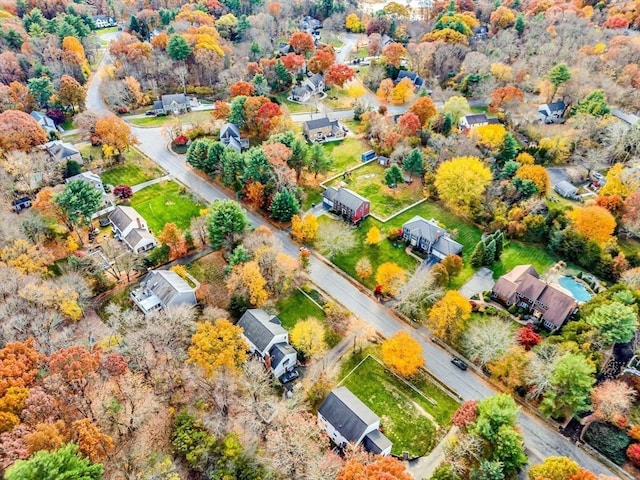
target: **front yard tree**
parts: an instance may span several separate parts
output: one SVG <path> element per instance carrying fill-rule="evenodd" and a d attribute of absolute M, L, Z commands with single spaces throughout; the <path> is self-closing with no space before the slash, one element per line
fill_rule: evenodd
<path fill-rule="evenodd" d="M 378 267 L 375 278 L 376 282 L 381 288 L 381 293 L 393 296 L 397 294 L 399 290 L 404 284 L 406 281 L 407 272 L 400 266 L 393 262 L 385 262 Z"/>
<path fill-rule="evenodd" d="M 356 273 L 357 277 L 363 280 L 370 277 L 373 273 L 373 268 L 371 262 L 368 257 L 361 257 L 357 262 L 355 266 Z"/>
<path fill-rule="evenodd" d="M 597 328 L 605 345 L 610 345 L 614 343 L 626 343 L 632 340 L 638 327 L 638 313 L 635 306 L 626 305 L 618 301 L 614 301 L 603 305 L 595 309 L 586 319 L 587 323 Z"/>
<path fill-rule="evenodd" d="M 133 196 L 133 192 L 131 187 L 127 185 L 122 184 L 117 186 L 113 189 L 113 193 L 115 197 L 121 200 L 125 200 L 130 198 Z"/>
<path fill-rule="evenodd" d="M 441 300 L 436 303 L 430 311 L 427 320 L 427 325 L 435 336 L 448 343 L 456 343 L 464 329 L 466 324 L 471 315 L 471 304 L 467 299 L 456 291 L 448 291 Z"/>
<path fill-rule="evenodd" d="M 308 155 L 307 167 L 309 171 L 314 173 L 314 178 L 317 178 L 318 174 L 323 174 L 327 172 L 332 162 L 331 158 L 327 155 L 325 149 L 319 144 L 315 143 L 309 148 Z"/>
<path fill-rule="evenodd" d="M 133 134 L 128 124 L 120 118 L 114 115 L 108 115 L 97 120 L 95 124 L 95 137 L 103 146 L 103 153 L 107 153 L 106 147 L 118 157 L 121 157 L 124 151 L 130 147 L 138 144 L 138 140 Z"/>
<path fill-rule="evenodd" d="M 386 185 L 391 188 L 395 188 L 398 185 L 404 183 L 404 178 L 401 170 L 399 166 L 393 163 L 390 167 L 386 169 L 384 179 Z"/>
<path fill-rule="evenodd" d="M 291 156 L 286 164 L 296 172 L 296 181 L 299 181 L 303 170 L 308 164 L 308 157 L 309 151 L 305 142 L 299 138 L 295 138 L 288 144 L 284 142 L 291 150 Z"/>
<path fill-rule="evenodd" d="M 309 33 L 303 32 L 297 32 L 293 33 L 290 38 L 289 44 L 296 54 L 301 54 L 307 56 L 312 53 L 315 49 L 315 44 L 313 38 Z"/>
<path fill-rule="evenodd" d="M 54 197 L 54 201 L 58 206 L 62 208 L 68 220 L 68 225 L 72 231 L 74 225 L 82 225 L 89 221 L 91 217 L 99 208 L 102 203 L 102 193 L 96 189 L 93 185 L 87 182 L 79 180 L 74 180 L 67 183 L 62 191 Z"/>
<path fill-rule="evenodd" d="M 511 395 L 504 393 L 494 395 L 483 400 L 478 405 L 478 416 L 473 428 L 477 434 L 491 444 L 495 444 L 499 436 L 500 428 L 504 426 L 515 427 L 517 416 L 520 410 Z"/>
<path fill-rule="evenodd" d="M 592 418 L 602 421 L 620 425 L 626 422 L 630 410 L 636 397 L 636 391 L 622 380 L 610 381 L 604 382 L 593 389 L 591 393 L 591 404 L 593 411 Z"/>
<path fill-rule="evenodd" d="M 389 368 L 402 377 L 409 377 L 415 375 L 424 364 L 424 359 L 421 345 L 407 332 L 401 331 L 383 342 L 381 348 L 382 360 Z"/>
<path fill-rule="evenodd" d="M 316 236 L 319 226 L 317 217 L 309 212 L 301 218 L 299 215 L 294 215 L 291 220 L 292 228 L 291 232 L 294 237 L 301 242 L 307 242 L 313 240 Z"/>
<path fill-rule="evenodd" d="M 75 111 L 76 107 L 82 110 L 84 109 L 86 96 L 86 89 L 81 85 L 72 77 L 67 75 L 63 75 L 60 80 L 60 87 L 55 97 L 57 102 L 63 106 L 69 108 L 73 111 Z"/>
<path fill-rule="evenodd" d="M 392 66 L 396 68 L 400 67 L 402 59 L 406 56 L 407 50 L 399 43 L 392 43 L 383 49 L 382 56 L 384 61 L 387 65 Z"/>
<path fill-rule="evenodd" d="M 424 173 L 424 157 L 422 153 L 419 149 L 413 149 L 409 154 L 403 161 L 403 170 L 409 173 L 411 179 L 413 175 L 421 178 Z"/>
<path fill-rule="evenodd" d="M 234 245 L 237 239 L 249 226 L 249 221 L 245 211 L 237 202 L 230 200 L 220 200 L 212 203 L 209 209 L 209 213 L 207 219 L 207 230 L 211 247 L 215 250 L 219 250 L 224 247 L 226 249 L 231 249 Z"/>
<path fill-rule="evenodd" d="M 409 112 L 413 113 L 419 117 L 422 126 L 425 126 L 430 119 L 434 117 L 437 113 L 436 108 L 432 100 L 427 96 L 419 97 L 409 109 Z"/>
<path fill-rule="evenodd" d="M 325 76 L 325 80 L 326 84 L 343 88 L 345 83 L 351 80 L 355 77 L 355 73 L 352 68 L 345 64 L 332 64 L 329 68 Z"/>
<path fill-rule="evenodd" d="M 541 406 L 541 410 L 548 415 L 557 416 L 571 414 L 584 411 L 594 380 L 595 366 L 581 354 L 565 353 L 554 366 L 549 379 L 549 388 L 545 393 Z"/>
<path fill-rule="evenodd" d="M 368 245 L 375 245 L 379 244 L 382 240 L 382 236 L 381 232 L 379 228 L 375 226 L 373 226 L 368 230 L 365 242 Z"/>
<path fill-rule="evenodd" d="M 290 333 L 291 341 L 294 347 L 304 354 L 305 358 L 309 359 L 320 354 L 326 350 L 327 346 L 324 339 L 325 335 L 325 329 L 321 322 L 316 318 L 310 317 L 303 321 L 298 322 L 293 328 Z"/>
<path fill-rule="evenodd" d="M 238 374 L 242 371 L 242 366 L 247 359 L 248 346 L 242 335 L 242 328 L 231 323 L 225 319 L 218 319 L 213 322 L 199 322 L 195 333 L 192 338 L 192 343 L 188 350 L 189 362 L 202 368 L 206 376 L 211 377 L 222 371 Z"/>
<path fill-rule="evenodd" d="M 175 223 L 166 223 L 163 229 L 158 235 L 158 240 L 169 247 L 169 257 L 171 260 L 182 257 L 187 253 L 188 249 L 187 241 L 182 233 Z"/>
<path fill-rule="evenodd" d="M 470 112 L 470 108 L 468 102 L 466 98 L 461 96 L 453 96 L 448 99 L 443 106 L 442 110 L 442 114 L 449 114 L 451 117 L 452 123 L 457 126 L 460 118 Z"/>
<path fill-rule="evenodd" d="M 469 156 L 454 158 L 441 164 L 436 173 L 435 183 L 439 196 L 448 207 L 457 212 L 467 215 L 479 204 L 487 187 L 492 179 L 491 171 L 479 158 Z"/>
<path fill-rule="evenodd" d="M 46 142 L 48 137 L 43 129 L 30 114 L 16 110 L 8 110 L 0 114 L 0 131 L 3 133 L 0 136 L 0 150 L 7 152 L 15 150 L 29 151 L 33 148 Z"/>
<path fill-rule="evenodd" d="M 250 261 L 245 263 L 237 265 L 233 268 L 231 275 L 227 281 L 227 286 L 232 295 L 247 299 L 250 305 L 259 309 L 268 299 L 268 294 L 265 288 L 267 283 L 260 270 L 259 264 L 255 261 Z"/>
<path fill-rule="evenodd" d="M 496 317 L 489 317 L 478 322 L 474 322 L 463 335 L 462 340 L 463 351 L 469 359 L 480 364 L 483 367 L 489 363 L 503 356 L 511 346 L 515 344 L 513 330 L 509 324 Z"/>
<path fill-rule="evenodd" d="M 345 253 L 353 249 L 356 245 L 356 240 L 354 230 L 341 221 L 333 221 L 324 225 L 320 230 L 316 241 L 316 245 L 323 254 L 330 258 L 336 255 Z"/>
<path fill-rule="evenodd" d="M 271 218 L 278 221 L 285 222 L 290 221 L 293 216 L 298 213 L 300 205 L 295 195 L 287 188 L 276 193 L 271 204 Z"/>

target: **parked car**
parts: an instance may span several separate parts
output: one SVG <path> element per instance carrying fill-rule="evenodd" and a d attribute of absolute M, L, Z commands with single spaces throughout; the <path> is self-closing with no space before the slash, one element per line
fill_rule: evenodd
<path fill-rule="evenodd" d="M 299 372 L 296 370 L 291 370 L 282 375 L 279 380 L 282 384 L 286 384 L 294 380 L 299 377 Z"/>
<path fill-rule="evenodd" d="M 152 110 L 145 112 L 145 115 L 148 116 L 156 116 L 156 112 Z"/>
<path fill-rule="evenodd" d="M 467 370 L 468 366 L 464 361 L 456 357 L 455 357 L 451 359 L 451 363 L 452 363 L 457 367 L 464 371 L 465 370 Z"/>

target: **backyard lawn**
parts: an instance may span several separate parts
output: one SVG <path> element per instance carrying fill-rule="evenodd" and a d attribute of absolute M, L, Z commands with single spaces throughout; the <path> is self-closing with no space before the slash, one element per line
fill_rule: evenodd
<path fill-rule="evenodd" d="M 180 229 L 185 230 L 189 227 L 192 218 L 197 217 L 201 209 L 206 208 L 203 204 L 195 200 L 189 193 L 183 192 L 185 189 L 173 181 L 169 181 L 152 185 L 134 194 L 131 200 L 131 206 L 136 209 L 147 222 L 153 232 L 158 233 L 163 229 L 166 223 L 175 223 Z"/>
<path fill-rule="evenodd" d="M 361 161 L 361 154 L 371 149 L 365 141 L 353 137 L 334 142 L 329 142 L 322 144 L 327 154 L 332 160 L 332 164 L 330 169 L 329 176 L 343 172 L 350 167 L 358 165 Z"/>
<path fill-rule="evenodd" d="M 423 198 L 422 186 L 420 180 L 416 179 L 409 185 L 403 183 L 394 188 L 387 187 L 384 183 L 384 173 L 386 168 L 374 161 L 352 171 L 347 178 L 338 177 L 325 185 L 330 186 L 338 186 L 343 182 L 352 190 L 368 199 L 371 203 L 371 213 L 382 219 L 386 219 L 398 211 L 414 203 Z"/>
<path fill-rule="evenodd" d="M 491 267 L 494 271 L 494 278 L 498 278 L 518 265 L 531 264 L 536 270 L 541 275 L 551 266 L 556 262 L 556 258 L 541 245 L 537 244 L 526 244 L 515 241 L 509 241 L 506 245 L 501 257 L 501 261 L 496 263 Z"/>
<path fill-rule="evenodd" d="M 179 119 L 181 123 L 200 124 L 212 119 L 211 115 L 211 111 L 196 111 L 176 116 L 172 115 L 160 116 L 147 116 L 139 118 L 128 118 L 124 117 L 124 119 L 133 124 L 140 127 L 160 127 L 169 123 L 175 119 Z"/>
<path fill-rule="evenodd" d="M 115 186 L 122 184 L 132 186 L 160 177 L 165 173 L 152 161 L 135 149 L 129 149 L 125 155 L 125 162 L 115 166 L 103 172 L 101 176 L 103 183 Z"/>
<path fill-rule="evenodd" d="M 408 451 L 411 456 L 423 456 L 432 450 L 447 432 L 451 422 L 451 418 L 458 407 L 458 403 L 420 373 L 409 385 L 390 372 L 371 356 L 366 356 L 368 352 L 353 355 L 343 365 L 342 374 L 347 376 L 340 383 L 345 386 L 374 412 L 381 417 L 381 426 L 386 436 L 393 442 L 392 453 L 399 456 L 404 451 Z M 365 358 L 356 369 L 352 370 L 362 358 Z"/>
<path fill-rule="evenodd" d="M 325 316 L 324 311 L 320 308 L 299 290 L 295 290 L 292 294 L 287 297 L 282 299 L 277 303 L 276 308 L 278 312 L 278 316 L 282 322 L 282 326 L 288 330 L 292 329 L 298 321 L 307 319 L 309 317 L 314 317 L 324 322 Z"/>

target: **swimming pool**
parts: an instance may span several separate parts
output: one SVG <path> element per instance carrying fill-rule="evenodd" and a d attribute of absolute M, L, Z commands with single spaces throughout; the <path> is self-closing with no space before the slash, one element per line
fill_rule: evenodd
<path fill-rule="evenodd" d="M 558 279 L 559 285 L 568 290 L 575 299 L 580 302 L 585 302 L 591 299 L 592 295 L 584 286 L 573 278 L 568 276 L 563 276 Z"/>

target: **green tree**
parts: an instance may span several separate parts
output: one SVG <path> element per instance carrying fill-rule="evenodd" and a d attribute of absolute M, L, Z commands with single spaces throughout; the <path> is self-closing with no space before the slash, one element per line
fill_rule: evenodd
<path fill-rule="evenodd" d="M 496 243 L 492 237 L 485 245 L 485 250 L 484 254 L 483 265 L 489 266 L 495 262 L 496 258 Z"/>
<path fill-rule="evenodd" d="M 519 149 L 517 140 L 515 138 L 511 133 L 507 133 L 504 138 L 503 143 L 496 157 L 496 162 L 498 166 L 502 166 L 507 162 L 514 160 L 516 158 Z"/>
<path fill-rule="evenodd" d="M 550 81 L 554 87 L 552 92 L 551 99 L 552 101 L 555 96 L 559 87 L 571 79 L 571 73 L 565 63 L 560 63 L 555 66 L 548 72 L 547 77 Z"/>
<path fill-rule="evenodd" d="M 424 157 L 422 153 L 419 149 L 413 149 L 408 156 L 404 159 L 403 164 L 403 170 L 409 173 L 411 179 L 413 174 L 420 178 L 424 173 Z"/>
<path fill-rule="evenodd" d="M 243 181 L 246 185 L 249 182 L 259 182 L 263 185 L 267 185 L 273 181 L 274 177 L 274 171 L 273 167 L 269 162 L 261 147 L 253 147 L 244 153 L 246 166 L 243 175 Z"/>
<path fill-rule="evenodd" d="M 607 104 L 603 90 L 595 90 L 587 95 L 584 99 L 580 100 L 574 108 L 572 114 L 580 113 L 595 116 L 603 116 L 610 113 L 610 109 Z"/>
<path fill-rule="evenodd" d="M 54 92 L 54 88 L 50 78 L 46 76 L 42 76 L 35 78 L 28 79 L 28 90 L 40 107 L 44 107 L 48 105 L 49 100 Z"/>
<path fill-rule="evenodd" d="M 495 261 L 499 261 L 502 253 L 504 249 L 504 235 L 502 231 L 498 231 L 493 234 L 493 238 L 495 242 Z"/>
<path fill-rule="evenodd" d="M 404 178 L 401 169 L 394 163 L 391 167 L 387 168 L 385 172 L 384 179 L 385 184 L 390 187 L 393 188 L 400 184 L 404 182 Z"/>
<path fill-rule="evenodd" d="M 517 31 L 520 37 L 523 33 L 525 28 L 525 24 L 523 15 L 519 14 L 516 19 L 516 21 L 514 25 L 514 29 Z"/>
<path fill-rule="evenodd" d="M 236 237 L 244 232 L 249 226 L 249 221 L 245 211 L 237 202 L 230 200 L 219 200 L 213 202 L 209 209 L 209 213 L 207 219 L 207 230 L 211 247 L 215 250 L 219 250 L 222 248 L 233 248 Z"/>
<path fill-rule="evenodd" d="M 429 480 L 460 480 L 460 476 L 456 472 L 452 465 L 445 463 L 441 463 L 434 471 Z"/>
<path fill-rule="evenodd" d="M 299 208 L 300 206 L 297 198 L 289 189 L 284 189 L 276 193 L 271 204 L 271 218 L 279 221 L 286 222 L 290 221 L 293 216 L 299 212 Z"/>
<path fill-rule="evenodd" d="M 276 79 L 278 86 L 278 90 L 284 89 L 290 86 L 292 82 L 292 76 L 286 68 L 282 61 L 278 59 L 275 65 L 275 69 Z"/>
<path fill-rule="evenodd" d="M 101 464 L 94 464 L 79 454 L 77 444 L 68 444 L 55 451 L 42 450 L 37 452 L 27 460 L 18 460 L 5 471 L 5 480 L 23 480 L 27 479 L 50 480 L 71 479 L 94 480 L 102 480 L 103 468 Z"/>
<path fill-rule="evenodd" d="M 326 173 L 331 165 L 332 161 L 330 157 L 326 154 L 325 150 L 319 143 L 315 143 L 309 148 L 308 163 L 308 170 L 314 173 L 314 178 L 317 178 L 318 173 Z"/>
<path fill-rule="evenodd" d="M 243 177 L 246 166 L 245 156 L 234 150 L 229 148 L 225 148 L 220 163 L 220 176 L 222 181 L 225 186 L 233 188 L 236 191 L 241 191 L 243 187 Z"/>
<path fill-rule="evenodd" d="M 627 343 L 633 338 L 638 327 L 637 310 L 635 306 L 627 305 L 616 301 L 599 306 L 586 319 L 587 323 L 597 328 L 605 344 L 609 345 L 615 343 Z"/>
<path fill-rule="evenodd" d="M 212 175 L 219 173 L 222 161 L 224 157 L 226 149 L 222 143 L 218 142 L 211 142 L 208 149 L 207 153 L 207 157 L 203 169 L 207 174 Z"/>
<path fill-rule="evenodd" d="M 166 50 L 170 57 L 175 60 L 179 61 L 183 61 L 187 59 L 191 53 L 191 48 L 185 39 L 185 38 L 178 34 L 172 34 L 167 44 Z"/>
<path fill-rule="evenodd" d="M 594 380 L 595 367 L 582 354 L 566 353 L 557 361 L 549 378 L 550 387 L 545 393 L 540 409 L 547 415 L 556 416 L 584 411 Z"/>
<path fill-rule="evenodd" d="M 207 163 L 208 153 L 211 142 L 209 139 L 197 139 L 192 142 L 187 151 L 186 158 L 187 163 L 188 163 L 195 168 L 202 170 L 204 170 Z"/>
<path fill-rule="evenodd" d="M 484 241 L 480 240 L 476 245 L 472 254 L 470 261 L 472 266 L 478 268 L 484 264 L 486 248 Z"/>
<path fill-rule="evenodd" d="M 296 180 L 299 181 L 302 171 L 308 164 L 308 148 L 305 142 L 299 138 L 294 138 L 290 143 L 285 145 L 289 147 L 292 152 L 287 164 L 291 168 L 296 172 Z"/>
<path fill-rule="evenodd" d="M 496 445 L 500 434 L 500 427 L 505 426 L 514 427 L 516 423 L 516 419 L 520 409 L 516 404 L 513 398 L 508 394 L 498 394 L 487 398 L 478 404 L 478 415 L 473 428 L 476 433 L 492 445 Z"/>
<path fill-rule="evenodd" d="M 470 480 L 505 480 L 505 474 L 503 471 L 503 464 L 499 461 L 493 461 L 485 459 L 482 459 L 478 467 L 474 468 L 471 472 L 470 476 Z"/>
<path fill-rule="evenodd" d="M 230 109 L 228 117 L 228 122 L 234 124 L 241 129 L 245 128 L 246 124 L 246 118 L 245 114 L 244 107 L 247 97 L 245 96 L 235 96 L 231 102 Z"/>
<path fill-rule="evenodd" d="M 74 225 L 80 225 L 86 223 L 102 204 L 102 193 L 95 188 L 91 183 L 80 180 L 74 180 L 67 183 L 62 191 L 54 197 L 54 201 L 64 212 L 69 222 L 68 226 L 72 229 Z"/>
<path fill-rule="evenodd" d="M 524 450 L 522 434 L 515 430 L 513 426 L 509 425 L 504 425 L 499 428 L 495 443 L 492 450 L 492 460 L 499 462 L 503 465 L 503 472 L 505 476 L 511 478 L 521 471 L 528 462 L 527 456 Z"/>
<path fill-rule="evenodd" d="M 256 74 L 252 80 L 251 84 L 252 83 L 254 87 L 255 95 L 259 95 L 263 96 L 268 94 L 270 89 L 265 78 L 263 74 Z"/>

